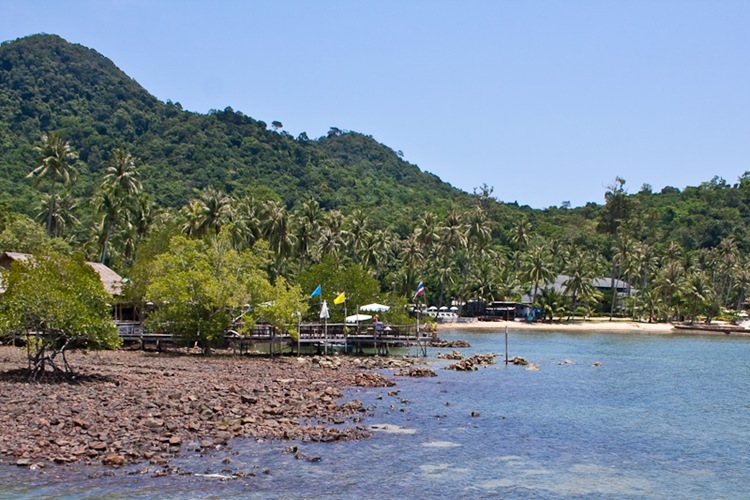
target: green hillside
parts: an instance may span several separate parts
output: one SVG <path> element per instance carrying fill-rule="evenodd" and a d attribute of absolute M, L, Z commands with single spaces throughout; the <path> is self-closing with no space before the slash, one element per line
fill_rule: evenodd
<path fill-rule="evenodd" d="M 324 208 L 341 208 L 353 205 L 381 212 L 395 213 L 408 204 L 413 209 L 443 205 L 462 196 L 461 192 L 398 157 L 394 151 L 365 135 L 332 129 L 328 136 L 314 140 L 268 129 L 267 125 L 229 108 L 204 115 L 182 110 L 179 103 L 160 102 L 106 58 L 91 49 L 69 43 L 56 35 L 35 35 L 2 44 L 0 52 L 0 186 L 2 199 L 24 212 L 29 212 L 36 194 L 25 176 L 35 163 L 33 147 L 44 132 L 56 131 L 78 151 L 82 166 L 77 195 L 90 195 L 112 148 L 125 148 L 139 160 L 145 190 L 153 194 L 160 205 L 176 208 L 182 206 L 195 192 L 209 185 L 237 197 L 262 186 L 272 189 L 289 206 L 300 200 L 315 197 Z"/>

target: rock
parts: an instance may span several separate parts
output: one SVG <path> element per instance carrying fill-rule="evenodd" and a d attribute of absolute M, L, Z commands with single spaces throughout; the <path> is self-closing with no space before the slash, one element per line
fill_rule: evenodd
<path fill-rule="evenodd" d="M 420 367 L 412 367 L 407 369 L 402 369 L 395 373 L 396 376 L 423 377 L 436 377 L 437 375 L 434 371 L 428 368 Z"/>
<path fill-rule="evenodd" d="M 480 412 L 476 411 L 472 411 L 471 413 L 471 417 L 478 417 L 480 416 Z"/>
<path fill-rule="evenodd" d="M 259 401 L 256 397 L 244 394 L 240 396 L 241 402 L 247 404 L 255 404 Z"/>
<path fill-rule="evenodd" d="M 119 467 L 125 465 L 125 458 L 121 455 L 113 453 L 106 455 L 102 460 L 102 464 L 106 465 Z"/>
<path fill-rule="evenodd" d="M 459 352 L 454 350 L 450 353 L 444 354 L 439 353 L 437 356 L 438 359 L 459 360 L 460 360 L 464 359 L 464 355 Z"/>

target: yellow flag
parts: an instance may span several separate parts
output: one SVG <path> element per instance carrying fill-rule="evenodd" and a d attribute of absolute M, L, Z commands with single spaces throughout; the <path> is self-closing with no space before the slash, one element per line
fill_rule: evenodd
<path fill-rule="evenodd" d="M 337 305 L 342 303 L 346 300 L 344 291 L 342 293 L 335 298 L 333 302 Z"/>

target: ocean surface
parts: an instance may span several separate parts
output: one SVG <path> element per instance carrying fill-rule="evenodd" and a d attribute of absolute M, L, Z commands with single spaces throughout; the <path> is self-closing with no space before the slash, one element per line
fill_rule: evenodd
<path fill-rule="evenodd" d="M 538 372 L 504 363 L 504 333 L 473 333 L 440 330 L 442 339 L 470 341 L 472 348 L 460 350 L 467 355 L 498 353 L 497 364 L 468 373 L 443 369 L 450 362 L 432 359 L 430 364 L 439 376 L 419 379 L 399 377 L 397 387 L 346 391 L 346 398 L 358 398 L 371 410 L 363 423 L 387 428 L 366 441 L 338 443 L 307 443 L 233 441 L 230 447 L 201 456 L 190 452 L 172 463 L 188 474 L 156 478 L 148 463 L 117 470 L 83 467 L 50 467 L 40 472 L 0 465 L 0 497 L 9 498 L 368 498 L 750 498 L 750 338 L 731 336 L 646 335 L 640 334 L 510 332 L 509 352 L 539 366 Z M 302 454 L 321 458 L 317 461 L 299 460 L 283 450 L 295 443 Z M 430 358 L 450 349 L 429 349 Z"/>

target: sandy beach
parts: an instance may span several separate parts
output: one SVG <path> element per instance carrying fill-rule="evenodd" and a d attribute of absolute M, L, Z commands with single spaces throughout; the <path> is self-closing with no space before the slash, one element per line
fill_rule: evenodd
<path fill-rule="evenodd" d="M 606 320 L 584 320 L 546 323 L 538 322 L 533 323 L 512 321 L 477 321 L 469 323 L 444 323 L 439 325 L 438 332 L 450 329 L 455 330 L 478 332 L 493 332 L 504 331 L 506 327 L 511 331 L 539 331 L 579 333 L 609 332 L 651 334 L 726 334 L 721 328 L 737 328 L 725 322 L 715 322 L 708 326 L 696 324 L 694 329 L 679 329 L 670 323 L 652 323 L 617 320 L 610 321 Z M 738 331 L 732 330 L 731 335 L 749 335 L 750 331 Z"/>

